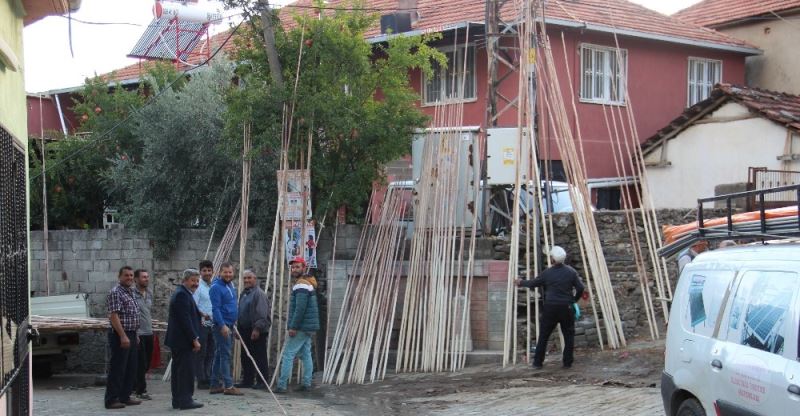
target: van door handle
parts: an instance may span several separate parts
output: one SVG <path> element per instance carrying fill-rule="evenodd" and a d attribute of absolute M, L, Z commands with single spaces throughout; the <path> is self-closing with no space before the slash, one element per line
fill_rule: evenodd
<path fill-rule="evenodd" d="M 722 369 L 723 367 L 723 366 L 720 360 L 716 359 L 715 359 L 711 361 L 711 366 L 718 369 Z"/>
<path fill-rule="evenodd" d="M 800 386 L 796 385 L 793 384 L 788 386 L 787 391 L 791 394 L 796 395 L 800 395 Z"/>

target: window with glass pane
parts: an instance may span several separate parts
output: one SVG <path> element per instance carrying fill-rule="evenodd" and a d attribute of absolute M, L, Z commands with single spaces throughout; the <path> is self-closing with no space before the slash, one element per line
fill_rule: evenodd
<path fill-rule="evenodd" d="M 425 78 L 424 100 L 426 104 L 430 104 L 442 101 L 455 100 L 468 100 L 476 98 L 475 71 L 475 46 L 468 46 L 466 50 L 466 67 L 465 63 L 465 46 L 443 52 L 447 58 L 448 64 L 446 68 L 433 61 L 433 75 Z"/>
<path fill-rule="evenodd" d="M 717 60 L 713 60 L 694 58 L 690 58 L 688 62 L 688 95 L 687 106 L 691 106 L 699 102 L 708 98 L 715 84 L 721 82 L 722 62 Z"/>
<path fill-rule="evenodd" d="M 800 287 L 800 279 L 797 273 L 786 271 L 771 270 L 767 271 L 748 271 L 744 273 L 734 297 L 728 319 L 727 328 L 721 329 L 720 338 L 756 349 L 780 355 L 784 354 L 786 340 L 791 340 L 792 326 L 792 307 L 795 303 Z M 797 356 L 790 345 L 790 357 Z"/>
<path fill-rule="evenodd" d="M 581 50 L 581 64 L 582 72 L 580 92 L 582 101 L 618 104 L 624 103 L 625 91 L 625 70 L 627 66 L 627 51 L 610 48 L 587 45 L 582 45 Z"/>

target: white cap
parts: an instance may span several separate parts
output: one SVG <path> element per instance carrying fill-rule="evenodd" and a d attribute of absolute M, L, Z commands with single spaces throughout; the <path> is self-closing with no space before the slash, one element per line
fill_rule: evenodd
<path fill-rule="evenodd" d="M 550 255 L 553 260 L 557 263 L 562 263 L 565 261 L 566 257 L 567 254 L 565 250 L 559 246 L 553 246 L 551 250 L 550 251 Z"/>

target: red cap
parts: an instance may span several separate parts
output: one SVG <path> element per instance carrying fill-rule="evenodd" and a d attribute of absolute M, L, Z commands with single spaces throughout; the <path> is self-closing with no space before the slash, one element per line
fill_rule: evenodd
<path fill-rule="evenodd" d="M 304 267 L 306 264 L 305 260 L 303 256 L 295 256 L 288 264 L 299 263 L 303 264 Z"/>

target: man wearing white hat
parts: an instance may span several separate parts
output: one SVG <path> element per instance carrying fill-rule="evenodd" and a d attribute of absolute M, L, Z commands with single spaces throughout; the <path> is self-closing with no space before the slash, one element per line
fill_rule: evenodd
<path fill-rule="evenodd" d="M 549 252 L 553 265 L 542 272 L 539 276 L 532 280 L 516 280 L 517 286 L 532 288 L 539 287 L 544 287 L 544 301 L 538 339 L 532 365 L 536 369 L 542 368 L 549 337 L 558 323 L 564 336 L 564 348 L 562 360 L 563 368 L 570 368 L 573 362 L 575 310 L 572 305 L 580 299 L 585 288 L 576 270 L 564 264 L 566 253 L 564 249 L 555 245 Z"/>

